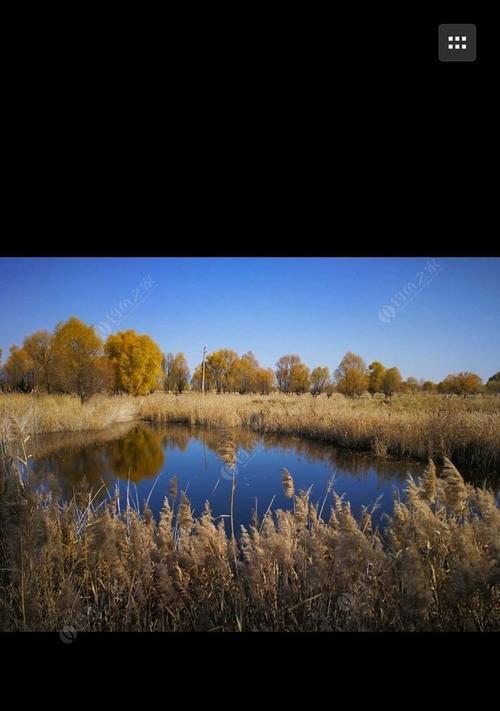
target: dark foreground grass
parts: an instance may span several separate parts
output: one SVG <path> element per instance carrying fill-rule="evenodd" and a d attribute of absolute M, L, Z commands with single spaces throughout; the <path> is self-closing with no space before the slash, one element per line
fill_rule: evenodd
<path fill-rule="evenodd" d="M 405 502 L 395 502 L 394 513 L 382 532 L 375 529 L 368 510 L 358 521 L 352 516 L 349 503 L 332 494 L 317 506 L 310 503 L 307 492 L 294 493 L 292 473 L 286 472 L 283 479 L 294 504 L 294 511 L 270 511 L 232 536 L 232 520 L 214 521 L 207 504 L 202 516 L 193 518 L 189 500 L 173 483 L 157 523 L 147 507 L 141 514 L 130 506 L 123 510 L 114 495 L 97 508 L 86 490 L 78 490 L 70 502 L 61 501 L 54 484 L 50 492 L 31 477 L 19 475 L 24 466 L 3 457 L 0 484 L 0 630 L 60 630 L 67 625 L 81 631 L 393 631 L 406 630 L 483 631 L 500 630 L 500 510 L 492 492 L 467 485 L 448 459 L 439 478 L 431 460 L 421 481 L 408 481 Z"/>

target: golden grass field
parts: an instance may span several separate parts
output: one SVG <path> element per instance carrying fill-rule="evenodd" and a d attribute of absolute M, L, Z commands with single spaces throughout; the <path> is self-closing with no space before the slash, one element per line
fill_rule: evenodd
<path fill-rule="evenodd" d="M 431 394 L 400 395 L 387 402 L 380 398 L 365 397 L 349 399 L 337 393 L 330 398 L 323 395 L 318 397 L 275 394 L 267 396 L 208 393 L 204 396 L 196 392 L 179 395 L 156 393 L 144 397 L 98 395 L 82 405 L 78 397 L 69 395 L 48 395 L 0 394 L 0 440 L 49 432 L 101 430 L 114 423 L 142 419 L 157 422 L 178 422 L 200 427 L 247 427 L 258 432 L 281 433 L 321 440 L 352 449 L 371 451 L 380 456 L 414 457 L 422 460 L 447 456 L 458 466 L 493 472 L 500 470 L 500 399 L 496 396 L 480 396 L 471 398 L 449 397 Z"/>
<path fill-rule="evenodd" d="M 390 402 L 369 398 L 225 395 L 189 393 L 178 396 L 159 393 L 144 397 L 97 396 L 82 406 L 77 396 L 0 394 L 0 630 L 59 630 L 68 625 L 83 631 L 305 631 L 434 630 L 471 631 L 500 630 L 500 510 L 494 492 L 465 483 L 456 467 L 462 462 L 480 474 L 497 469 L 500 461 L 500 401 L 493 396 L 464 399 L 422 395 L 396 397 Z M 293 502 L 293 511 L 268 511 L 260 521 L 254 513 L 252 526 L 236 531 L 214 521 L 207 503 L 204 513 L 195 519 L 188 498 L 172 484 L 158 522 L 147 507 L 142 511 L 120 507 L 120 498 L 112 494 L 97 506 L 83 485 L 69 501 L 61 498 L 54 482 L 42 488 L 34 471 L 28 470 L 29 435 L 43 443 L 43 433 L 99 431 L 104 438 L 110 424 L 141 419 L 209 428 L 219 442 L 220 457 L 235 457 L 232 433 L 285 433 L 372 451 L 380 457 L 394 455 L 438 459 L 444 464 L 439 477 L 431 459 L 421 481 L 408 480 L 404 501 L 395 500 L 394 511 L 382 532 L 376 528 L 368 510 L 356 521 L 348 503 L 331 494 L 321 505 L 310 503 L 307 492 L 295 492 L 292 472 L 284 472 L 285 493 Z M 5 454 L 15 442 L 24 462 Z"/>
<path fill-rule="evenodd" d="M 320 506 L 309 501 L 307 492 L 294 493 L 293 476 L 288 471 L 283 481 L 287 495 L 293 499 L 293 511 L 269 511 L 236 535 L 228 535 L 223 523 L 215 523 L 207 503 L 202 515 L 194 519 L 188 498 L 172 484 L 157 523 L 148 507 L 141 513 L 129 507 L 120 508 L 118 496 L 110 499 L 105 507 L 95 505 L 87 491 L 76 491 L 71 501 L 62 502 L 32 479 L 20 479 L 12 465 L 0 467 L 0 631 L 60 631 L 67 626 L 82 631 L 500 631 L 500 511 L 492 493 L 465 483 L 451 461 L 445 460 L 440 478 L 431 460 L 420 482 L 408 481 L 405 502 L 395 501 L 394 512 L 383 532 L 375 529 L 369 510 L 355 521 L 348 503 L 335 496 Z"/>

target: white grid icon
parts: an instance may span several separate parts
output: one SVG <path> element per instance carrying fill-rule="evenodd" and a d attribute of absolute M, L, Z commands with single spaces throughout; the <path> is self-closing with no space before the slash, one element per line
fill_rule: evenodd
<path fill-rule="evenodd" d="M 467 43 L 466 45 L 467 37 L 465 36 L 448 36 L 448 49 L 451 50 L 455 49 L 456 50 L 461 50 L 459 49 L 466 50 L 467 48 Z M 461 44 L 460 42 L 461 39 Z"/>
<path fill-rule="evenodd" d="M 438 49 L 439 61 L 446 62 L 472 62 L 476 60 L 476 26 L 472 24 L 443 24 L 439 26 L 439 36 Z"/>

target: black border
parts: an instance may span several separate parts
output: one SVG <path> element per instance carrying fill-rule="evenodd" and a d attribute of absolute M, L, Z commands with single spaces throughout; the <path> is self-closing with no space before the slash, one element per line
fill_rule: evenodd
<path fill-rule="evenodd" d="M 85 115 L 53 121 L 70 96 L 80 90 L 69 67 L 61 67 L 62 82 L 37 82 L 36 70 L 42 53 L 23 73 L 34 81 L 20 84 L 11 106 L 11 130 L 5 133 L 13 153 L 4 196 L 4 236 L 0 250 L 6 256 L 461 256 L 467 258 L 500 254 L 491 236 L 495 194 L 482 163 L 492 160 L 494 85 L 493 59 L 498 26 L 470 3 L 445 3 L 431 11 L 416 6 L 406 9 L 354 8 L 359 20 L 377 27 L 383 46 L 371 64 L 348 49 L 349 34 L 338 44 L 332 67 L 318 61 L 307 81 L 294 83 L 271 105 L 276 135 L 263 131 L 260 147 L 266 160 L 254 163 L 246 139 L 253 120 L 220 124 L 213 112 L 230 103 L 223 92 L 206 92 L 201 110 L 190 81 L 201 69 L 198 55 L 189 62 L 181 51 L 177 57 L 178 81 L 170 98 L 183 104 L 166 122 L 163 101 L 149 102 L 148 92 L 157 95 L 158 75 L 152 68 L 142 76 L 144 106 L 128 113 L 126 127 L 117 118 L 123 110 L 118 97 L 106 105 L 111 131 L 91 134 Z M 251 698 L 255 683 L 261 689 L 266 671 L 281 691 L 297 687 L 297 675 L 305 674 L 304 687 L 333 685 L 332 699 L 354 667 L 359 680 L 350 695 L 371 700 L 390 695 L 391 680 L 400 674 L 411 686 L 406 703 L 417 693 L 413 674 L 433 675 L 446 687 L 477 675 L 479 683 L 496 680 L 498 635 L 480 634 L 241 634 L 79 634 L 74 643 L 64 644 L 58 634 L 0 633 L 0 646 L 15 672 L 28 666 L 31 674 L 50 662 L 53 676 L 73 668 L 85 682 L 85 669 L 99 672 L 98 658 L 109 685 L 109 666 L 121 666 L 125 687 L 130 666 L 140 686 L 157 683 L 151 672 L 157 664 L 171 690 L 180 683 L 167 677 L 185 670 L 190 694 L 201 676 L 216 681 L 214 699 L 224 698 L 224 690 L 234 678 Z M 474 22 L 478 29 L 478 61 L 470 64 L 440 63 L 437 58 L 437 27 L 444 22 Z M 443 145 L 446 151 L 464 151 L 463 175 L 442 176 Z M 332 46 L 313 38 L 319 60 Z M 280 659 L 288 665 L 287 675 L 277 681 Z M 454 665 L 453 677 L 442 679 L 442 667 Z M 430 701 L 435 690 L 421 681 Z M 370 670 L 380 672 L 370 689 Z M 97 78 L 102 57 L 91 66 Z M 201 123 L 206 130 L 200 137 L 194 129 Z M 341 12 L 334 19 L 343 32 Z M 323 38 L 331 42 L 331 25 Z"/>

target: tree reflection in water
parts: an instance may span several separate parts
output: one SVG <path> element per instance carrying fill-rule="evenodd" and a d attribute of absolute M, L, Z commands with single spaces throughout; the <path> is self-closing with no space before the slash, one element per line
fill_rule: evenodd
<path fill-rule="evenodd" d="M 142 479 L 156 477 L 165 465 L 164 438 L 161 433 L 145 425 L 132 425 L 125 428 L 110 428 L 110 432 L 92 433 L 70 433 L 49 436 L 34 442 L 32 471 L 39 480 L 53 478 L 59 482 L 63 495 L 68 495 L 84 480 L 95 490 L 103 485 L 111 490 L 114 478 L 126 479 L 138 484 Z"/>
<path fill-rule="evenodd" d="M 31 465 L 32 474 L 40 481 L 55 480 L 62 495 L 67 498 L 90 483 L 92 491 L 99 493 L 95 501 L 100 501 L 108 492 L 113 492 L 117 480 L 127 480 L 136 485 L 143 481 L 152 480 L 163 472 L 170 479 L 173 474 L 183 473 L 185 486 L 188 479 L 208 473 L 211 478 L 215 473 L 219 480 L 200 481 L 198 495 L 205 499 L 224 487 L 224 468 L 236 461 L 240 471 L 239 497 L 252 478 L 252 494 L 258 495 L 266 482 L 278 475 L 286 457 L 293 460 L 311 465 L 311 472 L 320 462 L 325 463 L 331 473 L 342 479 L 342 487 L 349 488 L 348 480 L 363 482 L 362 486 L 388 487 L 392 481 L 400 488 L 408 475 L 419 476 L 424 464 L 410 461 L 399 461 L 366 453 L 354 452 L 322 442 L 281 435 L 259 434 L 250 430 L 231 428 L 225 430 L 196 428 L 183 425 L 153 426 L 146 423 L 124 423 L 99 432 L 59 433 L 30 441 Z M 307 466 L 300 475 L 307 488 Z M 176 471 L 167 465 L 171 457 L 174 468 L 179 467 L 182 471 Z M 464 472 L 465 478 L 473 482 L 474 477 Z M 158 492 L 163 491 L 160 484 Z"/>
<path fill-rule="evenodd" d="M 154 477 L 161 472 L 165 459 L 161 434 L 150 428 L 140 425 L 122 438 L 111 443 L 109 447 L 109 465 L 114 475 L 120 479 L 129 479 L 138 484 L 142 479 Z"/>

